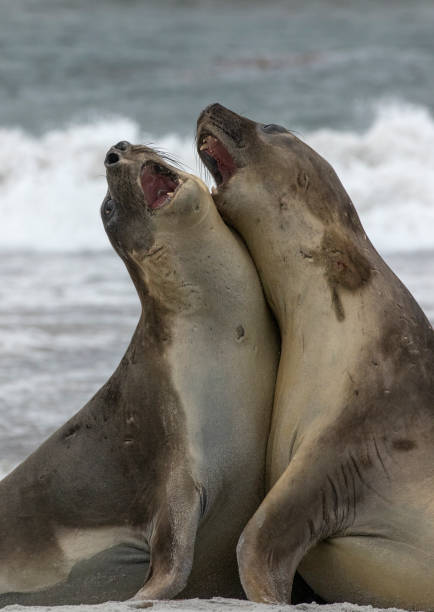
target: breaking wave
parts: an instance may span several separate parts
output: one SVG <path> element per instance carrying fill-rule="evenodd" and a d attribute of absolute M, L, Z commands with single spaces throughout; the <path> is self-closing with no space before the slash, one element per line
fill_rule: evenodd
<path fill-rule="evenodd" d="M 120 140 L 128 140 L 135 143 L 144 142 L 169 152 L 182 162 L 192 172 L 201 173 L 193 140 L 173 134 L 157 138 L 143 132 L 138 124 L 126 118 L 107 118 L 93 123 L 74 125 L 35 137 L 18 128 L 0 128 L 0 201 L 3 214 L 0 226 L 0 250 L 73 251 L 108 249 L 109 244 L 99 218 L 99 207 L 106 190 L 105 172 L 103 161 L 108 147 Z M 372 125 L 365 132 L 326 130 L 300 134 L 302 138 L 331 162 L 354 202 L 369 236 L 379 250 L 385 252 L 432 249 L 434 245 L 434 121 L 426 107 L 389 103 L 379 107 Z"/>

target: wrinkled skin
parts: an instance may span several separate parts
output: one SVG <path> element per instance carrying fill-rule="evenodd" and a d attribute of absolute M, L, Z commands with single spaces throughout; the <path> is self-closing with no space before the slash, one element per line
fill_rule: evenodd
<path fill-rule="evenodd" d="M 235 549 L 241 531 L 263 498 L 265 456 L 278 356 L 276 334 L 253 263 L 241 243 L 223 223 L 203 182 L 177 169 L 151 149 L 122 142 L 111 149 L 106 158 L 108 193 L 100 210 L 108 236 L 127 267 L 141 301 L 142 315 L 130 344 L 115 373 L 85 406 L 0 484 L 0 607 L 9 604 L 43 605 L 85 603 L 134 598 L 138 600 L 183 597 L 240 596 L 242 592 L 238 576 Z"/>
<path fill-rule="evenodd" d="M 431 326 L 412 296 L 379 256 L 365 234 L 352 203 L 329 163 L 282 126 L 258 124 L 215 103 L 204 111 L 198 121 L 198 148 L 202 159 L 214 175 L 218 188 L 213 197 L 224 219 L 242 235 L 258 269 L 268 299 L 281 329 L 282 347 L 267 458 L 267 496 L 243 532 L 237 550 L 243 587 L 250 599 L 267 602 L 289 602 L 294 574 L 297 568 L 312 588 L 326 600 L 434 611 L 434 334 Z"/>

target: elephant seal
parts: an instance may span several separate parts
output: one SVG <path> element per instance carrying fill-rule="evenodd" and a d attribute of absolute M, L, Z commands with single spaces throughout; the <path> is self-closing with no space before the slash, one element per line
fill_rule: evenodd
<path fill-rule="evenodd" d="M 242 242 L 224 225 L 203 182 L 176 168 L 150 148 L 122 142 L 110 149 L 105 161 L 109 191 L 101 207 L 102 216 L 109 239 L 127 267 L 141 301 L 142 314 L 130 344 L 116 371 L 85 407 L 53 435 L 41 447 L 0 483 L 0 607 L 9 604 L 43 605 L 100 602 L 134 597 L 138 600 L 182 597 L 239 596 L 242 592 L 237 569 L 236 544 L 242 530 L 264 496 L 265 457 L 278 358 L 277 335 L 255 268 Z"/>
<path fill-rule="evenodd" d="M 198 150 L 202 159 L 215 178 L 218 188 L 213 197 L 220 212 L 244 239 L 255 262 L 281 331 L 282 346 L 267 459 L 268 494 L 240 537 L 238 556 L 242 583 L 250 599 L 269 602 L 289 602 L 295 568 L 324 600 L 421 610 L 434 610 L 434 336 L 432 327 L 413 297 L 380 257 L 365 234 L 352 203 L 329 163 L 282 126 L 258 124 L 215 103 L 204 111 L 198 121 Z"/>

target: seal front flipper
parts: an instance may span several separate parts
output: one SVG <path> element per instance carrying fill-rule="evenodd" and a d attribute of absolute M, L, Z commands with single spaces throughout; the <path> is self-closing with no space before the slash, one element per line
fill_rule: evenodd
<path fill-rule="evenodd" d="M 237 552 L 241 581 L 248 599 L 259 602 L 272 603 L 291 603 L 291 593 L 295 573 L 300 562 L 307 552 L 325 538 L 340 535 L 353 521 L 357 490 L 352 487 L 354 483 L 349 471 L 346 477 L 346 484 L 339 479 L 337 466 L 345 464 L 344 458 L 326 462 L 324 458 L 328 449 L 316 439 L 301 446 L 280 478 L 272 488 L 247 525 L 239 540 Z"/>
<path fill-rule="evenodd" d="M 131 600 L 140 601 L 150 599 L 169 599 L 174 597 L 185 588 L 192 568 L 196 535 L 201 515 L 201 507 L 199 491 L 187 474 L 177 471 L 173 472 L 169 481 L 164 483 L 166 503 L 162 503 L 153 518 L 149 536 L 151 558 L 147 581 Z"/>

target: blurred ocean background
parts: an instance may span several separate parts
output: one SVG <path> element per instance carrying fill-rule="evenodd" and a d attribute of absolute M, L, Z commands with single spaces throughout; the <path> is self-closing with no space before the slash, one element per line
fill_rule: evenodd
<path fill-rule="evenodd" d="M 0 0 L 0 474 L 5 474 L 91 397 L 116 367 L 129 341 L 139 315 L 139 302 L 124 266 L 110 247 L 98 214 L 106 188 L 103 162 L 106 150 L 118 140 L 152 143 L 172 153 L 193 172 L 201 172 L 194 147 L 195 121 L 201 109 L 215 100 L 260 122 L 285 124 L 332 162 L 353 200 L 367 232 L 378 249 L 434 321 L 434 2 L 430 0 L 281 0 L 141 0 Z"/>

